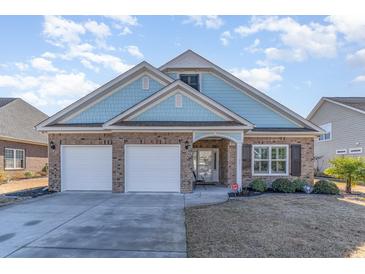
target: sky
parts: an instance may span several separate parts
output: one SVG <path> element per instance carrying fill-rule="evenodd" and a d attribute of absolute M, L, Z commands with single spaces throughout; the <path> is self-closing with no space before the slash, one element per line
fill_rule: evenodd
<path fill-rule="evenodd" d="M 365 17 L 361 18 L 352 16 L 0 16 L 0 97 L 20 97 L 49 115 L 53 114 L 144 60 L 158 67 L 186 50 L 191 49 L 305 117 L 322 96 L 365 96 Z"/>

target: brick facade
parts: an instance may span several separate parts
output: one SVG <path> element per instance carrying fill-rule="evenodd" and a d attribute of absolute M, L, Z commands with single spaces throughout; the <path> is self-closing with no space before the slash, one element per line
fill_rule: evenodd
<path fill-rule="evenodd" d="M 244 141 L 245 144 L 289 144 L 287 145 L 296 144 L 301 144 L 301 174 L 300 178 L 304 179 L 308 181 L 313 182 L 314 178 L 314 139 L 310 137 L 253 137 L 245 136 Z M 243 185 L 248 185 L 253 179 L 257 178 L 261 178 L 270 183 L 281 176 L 252 176 L 252 172 L 251 163 L 248 164 L 243 166 L 243 173 L 242 171 L 243 179 Z M 290 146 L 289 148 L 289 164 L 288 162 L 289 170 L 289 174 L 288 178 L 291 179 L 298 178 L 290 176 Z"/>
<path fill-rule="evenodd" d="M 234 142 L 226 140 L 201 140 L 192 144 L 192 133 L 156 133 L 118 132 L 120 133 L 76 134 L 49 134 L 49 140 L 56 144 L 56 150 L 49 150 L 49 182 L 51 190 L 60 191 L 61 187 L 60 145 L 112 145 L 113 149 L 113 192 L 124 192 L 124 144 L 180 144 L 181 148 L 181 192 L 187 193 L 193 191 L 193 163 L 192 154 L 193 148 L 219 148 L 220 161 L 220 180 L 223 184 L 228 185 L 236 181 L 236 146 Z M 244 143 L 249 144 L 301 144 L 301 178 L 311 181 L 314 179 L 313 138 L 307 137 L 253 137 L 245 136 Z M 252 180 L 258 176 L 252 176 L 251 164 L 247 165 L 243 165 L 242 180 L 244 185 L 248 185 Z M 269 183 L 279 177 L 276 176 L 259 176 Z M 290 173 L 290 150 L 289 152 L 289 175 Z"/>
<path fill-rule="evenodd" d="M 8 175 L 11 177 L 23 177 L 25 172 L 29 171 L 36 172 L 40 172 L 48 161 L 47 154 L 48 149 L 47 146 L 15 142 L 12 141 L 0 140 L 0 171 L 4 171 L 6 175 Z M 4 156 L 5 148 L 21 149 L 25 149 L 25 168 L 18 170 L 4 170 Z"/>
<path fill-rule="evenodd" d="M 192 172 L 193 168 L 192 153 L 192 133 L 155 133 L 119 132 L 121 133 L 89 134 L 49 134 L 49 140 L 56 144 L 56 148 L 54 151 L 50 149 L 49 156 L 49 181 L 50 189 L 56 191 L 61 191 L 61 168 L 60 164 L 61 160 L 60 153 L 60 149 L 61 145 L 112 145 L 113 163 L 112 162 L 113 172 L 113 192 L 124 192 L 124 144 L 180 144 L 181 148 L 181 186 L 180 190 L 185 193 L 192 192 L 193 186 L 193 176 Z M 187 149 L 185 148 L 187 144 Z"/>

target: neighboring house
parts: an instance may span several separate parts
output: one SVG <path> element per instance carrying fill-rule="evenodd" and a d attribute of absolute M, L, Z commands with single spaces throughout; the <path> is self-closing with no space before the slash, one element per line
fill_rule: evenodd
<path fill-rule="evenodd" d="M 48 116 L 26 102 L 19 98 L 0 98 L 0 172 L 4 172 L 8 177 L 24 177 L 25 171 L 40 172 L 48 161 L 47 152 L 47 136 L 37 131 L 34 127 L 40 122 L 48 118 Z"/>
<path fill-rule="evenodd" d="M 278 177 L 300 177 L 313 181 L 313 142 L 315 137 L 321 134 L 323 130 L 241 80 L 192 51 L 188 50 L 159 68 L 154 67 L 146 62 L 141 63 L 72 104 L 38 125 L 36 129 L 48 133 L 50 145 L 49 158 L 49 186 L 54 191 L 73 190 L 111 190 L 115 192 L 149 191 L 192 192 L 196 179 L 228 185 L 235 182 L 246 185 L 255 178 L 262 178 L 269 182 Z"/>
<path fill-rule="evenodd" d="M 365 156 L 365 97 L 323 97 L 309 114 L 307 119 L 321 127 L 325 132 L 315 143 L 315 160 L 316 169 L 321 173 L 329 165 L 328 161 L 334 157 L 343 155 L 352 156 Z"/>

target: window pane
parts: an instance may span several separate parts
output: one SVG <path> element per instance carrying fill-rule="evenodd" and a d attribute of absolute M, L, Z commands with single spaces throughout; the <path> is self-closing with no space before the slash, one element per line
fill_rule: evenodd
<path fill-rule="evenodd" d="M 272 161 L 271 166 L 271 172 L 277 174 L 277 173 L 281 173 L 285 174 L 286 172 L 286 161 Z"/>
<path fill-rule="evenodd" d="M 269 172 L 269 162 L 267 161 L 255 161 L 254 164 L 254 172 L 257 174 L 268 174 Z"/>
<path fill-rule="evenodd" d="M 16 158 L 15 167 L 18 168 L 24 168 L 24 151 L 22 150 L 16 150 Z"/>
<path fill-rule="evenodd" d="M 192 87 L 197 90 L 199 90 L 199 74 L 184 74 L 180 75 L 180 80 L 184 82 Z"/>
<path fill-rule="evenodd" d="M 255 147 L 254 150 L 254 158 L 257 159 L 265 159 L 265 160 L 269 158 L 268 155 L 269 155 L 268 151 L 269 153 L 269 148 L 267 147 Z"/>
<path fill-rule="evenodd" d="M 278 148 L 278 159 L 284 159 L 285 161 L 287 153 L 286 152 L 286 147 L 280 147 L 282 148 Z"/>
<path fill-rule="evenodd" d="M 14 168 L 14 150 L 10 149 L 5 149 L 5 155 L 4 153 L 5 163 L 5 168 Z"/>

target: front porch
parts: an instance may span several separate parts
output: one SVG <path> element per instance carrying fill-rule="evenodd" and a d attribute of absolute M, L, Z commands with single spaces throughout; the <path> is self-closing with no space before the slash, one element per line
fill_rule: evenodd
<path fill-rule="evenodd" d="M 195 132 L 193 137 L 193 163 L 194 185 L 197 186 L 206 185 L 223 186 L 227 187 L 233 183 L 237 183 L 240 187 L 242 184 L 242 150 L 243 132 Z"/>

